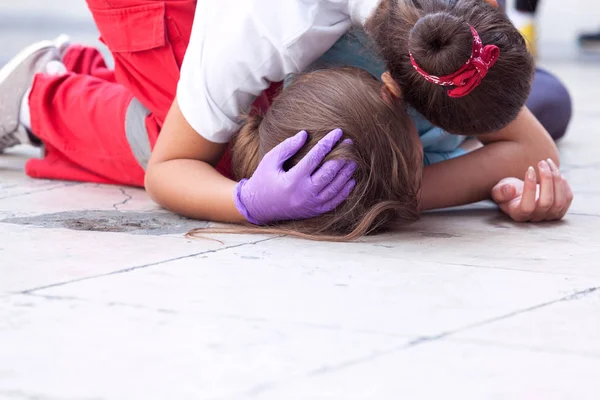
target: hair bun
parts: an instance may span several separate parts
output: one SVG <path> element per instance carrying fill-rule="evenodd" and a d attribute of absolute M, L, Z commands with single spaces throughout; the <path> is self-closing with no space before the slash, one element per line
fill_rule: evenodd
<path fill-rule="evenodd" d="M 439 12 L 426 15 L 418 20 L 410 32 L 409 39 L 409 50 L 420 67 L 429 74 L 440 76 L 448 75 L 456 71 L 468 60 L 472 51 L 473 37 L 468 24 L 460 18 L 445 12 Z"/>

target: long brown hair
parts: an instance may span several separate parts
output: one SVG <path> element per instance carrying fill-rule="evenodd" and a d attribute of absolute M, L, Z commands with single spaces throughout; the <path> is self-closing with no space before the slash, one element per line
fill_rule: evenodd
<path fill-rule="evenodd" d="M 353 145 L 339 143 L 324 160 L 341 159 L 357 162 L 357 168 L 354 177 L 356 185 L 349 198 L 333 211 L 319 217 L 298 221 L 281 222 L 267 227 L 257 227 L 213 229 L 199 229 L 189 233 L 195 237 L 207 232 L 230 233 L 268 233 L 287 234 L 315 240 L 352 240 L 360 236 L 380 231 L 392 222 L 401 224 L 417 220 L 420 216 L 418 194 L 420 186 L 422 159 L 415 136 L 414 126 L 401 103 L 383 100 L 381 93 L 382 84 L 365 72 L 354 67 L 317 71 L 300 76 L 278 96 L 265 116 L 250 117 L 233 142 L 232 151 L 232 167 L 235 177 L 239 179 L 251 177 L 264 155 L 274 147 L 303 128 L 310 134 L 307 143 L 284 167 L 291 168 L 322 138 L 333 129 L 340 128 L 344 131 L 343 139 L 352 139 Z"/>
<path fill-rule="evenodd" d="M 525 40 L 505 15 L 483 0 L 382 0 L 376 12 L 367 23 L 366 29 L 374 39 L 394 80 L 400 85 L 405 100 L 434 124 L 452 133 L 471 135 L 497 131 L 515 119 L 530 93 L 534 69 L 534 61 L 527 49 Z M 456 72 L 471 55 L 473 39 L 469 24 L 476 29 L 485 45 L 492 44 L 500 48 L 500 57 L 479 86 L 469 95 L 459 98 L 450 98 L 446 92 L 450 89 L 426 81 L 412 66 L 409 55 L 410 51 L 422 69 L 433 75 L 442 76 Z"/>

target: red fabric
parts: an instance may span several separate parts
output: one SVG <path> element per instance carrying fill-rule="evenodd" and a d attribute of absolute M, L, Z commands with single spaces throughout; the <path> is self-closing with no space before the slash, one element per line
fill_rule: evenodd
<path fill-rule="evenodd" d="M 479 85 L 490 69 L 498 60 L 500 53 L 500 49 L 494 45 L 489 45 L 483 46 L 481 38 L 475 28 L 469 25 L 473 38 L 472 54 L 465 64 L 458 70 L 451 74 L 440 77 L 429 74 L 420 67 L 414 58 L 412 53 L 410 53 L 410 59 L 415 70 L 429 82 L 442 86 L 454 86 L 454 89 L 448 91 L 448 96 L 454 98 L 464 97 L 473 91 Z"/>
<path fill-rule="evenodd" d="M 128 144 L 125 131 L 125 115 L 132 98 L 136 98 L 151 112 L 145 122 L 151 145 L 155 144 L 166 115 L 175 97 L 180 68 L 190 37 L 196 4 L 196 0 L 149 1 L 145 0 L 87 0 L 88 4 L 101 34 L 101 39 L 112 52 L 115 62 L 115 71 L 108 69 L 100 53 L 95 48 L 71 46 L 63 58 L 69 73 L 61 76 L 37 75 L 29 99 L 32 121 L 32 130 L 45 144 L 47 153 L 43 160 L 33 159 L 26 164 L 26 172 L 31 177 L 140 186 L 144 185 L 144 172 L 136 160 Z M 256 109 L 266 110 L 275 91 L 273 87 L 255 102 Z M 217 169 L 226 176 L 230 175 L 229 154 L 228 150 Z"/>

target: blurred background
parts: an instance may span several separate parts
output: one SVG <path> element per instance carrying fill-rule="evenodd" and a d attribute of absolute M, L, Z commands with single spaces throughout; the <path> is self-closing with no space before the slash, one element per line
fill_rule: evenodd
<path fill-rule="evenodd" d="M 61 33 L 68 33 L 74 40 L 96 45 L 98 36 L 84 0 L 0 0 L 0 66 L 23 47 L 35 41 L 54 37 Z M 555 63 L 565 60 L 570 61 L 574 60 L 600 62 L 600 46 L 582 51 L 578 44 L 578 35 L 583 32 L 600 32 L 600 0 L 540 0 L 540 5 L 536 16 L 537 24 L 538 52 L 542 63 L 547 62 Z M 509 4 L 516 0 L 508 0 Z"/>
<path fill-rule="evenodd" d="M 597 46 L 580 47 L 579 40 L 581 34 L 600 33 L 600 0 L 538 0 L 538 6 L 536 12 L 535 19 L 538 53 L 540 60 L 553 62 L 578 60 L 583 61 L 600 61 L 600 43 L 596 43 Z M 517 0 L 507 0 L 507 7 L 511 18 L 515 13 L 515 4 Z"/>
<path fill-rule="evenodd" d="M 85 0 L 0 0 L 0 65 L 4 64 L 24 47 L 38 40 L 51 39 L 62 33 L 67 33 L 76 41 L 100 45 L 97 40 L 98 34 L 95 28 L 94 23 L 88 10 Z"/>

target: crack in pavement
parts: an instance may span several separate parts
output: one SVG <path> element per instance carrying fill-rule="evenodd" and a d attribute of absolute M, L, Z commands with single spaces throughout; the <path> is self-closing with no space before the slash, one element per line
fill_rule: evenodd
<path fill-rule="evenodd" d="M 191 254 L 155 262 L 127 268 L 106 273 L 89 276 L 55 283 L 41 286 L 17 292 L 17 294 L 24 294 L 26 295 L 34 293 L 41 290 L 63 286 L 88 280 L 116 275 L 163 264 L 175 261 L 196 257 L 202 255 L 215 253 L 230 249 L 242 247 L 246 245 L 254 245 L 276 239 L 281 237 L 281 235 L 251 242 L 237 244 L 216 249 L 206 250 Z"/>
<path fill-rule="evenodd" d="M 119 206 L 127 204 L 133 197 L 129 194 L 126 192 L 125 188 L 119 188 L 120 192 L 125 196 L 125 199 L 123 201 L 113 204 L 113 208 L 117 211 L 121 211 L 119 209 Z"/>

